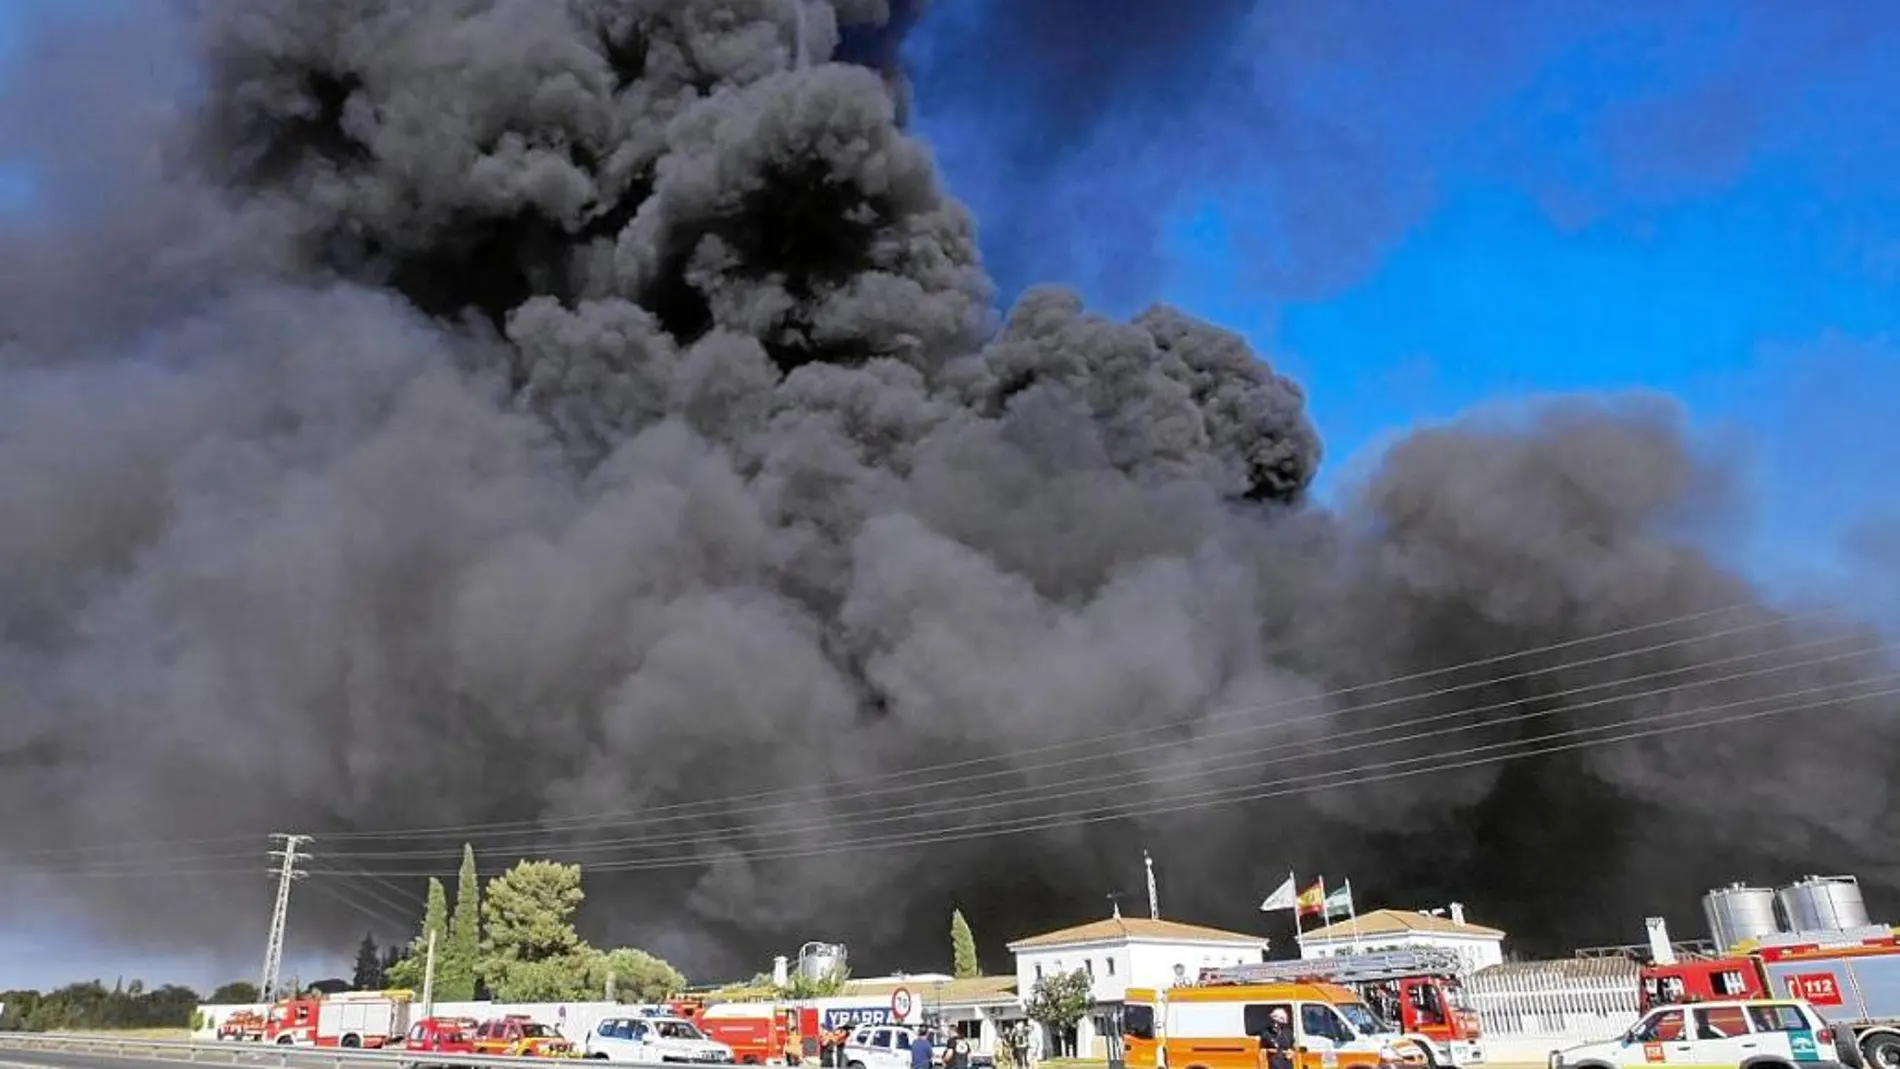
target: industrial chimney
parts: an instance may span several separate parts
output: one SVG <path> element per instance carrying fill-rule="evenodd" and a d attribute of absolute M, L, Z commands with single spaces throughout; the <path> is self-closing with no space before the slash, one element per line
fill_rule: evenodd
<path fill-rule="evenodd" d="M 1454 924 L 1463 926 L 1466 923 L 1463 904 L 1458 902 L 1451 902 L 1449 906 L 1450 919 Z"/>
<path fill-rule="evenodd" d="M 788 958 L 782 954 L 774 958 L 773 973 L 773 983 L 776 987 L 784 988 L 789 986 L 789 965 Z"/>

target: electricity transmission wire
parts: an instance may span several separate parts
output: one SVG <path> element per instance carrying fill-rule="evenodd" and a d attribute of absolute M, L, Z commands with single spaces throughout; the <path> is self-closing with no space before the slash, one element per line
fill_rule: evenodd
<path fill-rule="evenodd" d="M 895 834 L 825 843 L 806 848 L 721 849 L 717 854 L 589 862 L 588 872 L 641 871 L 702 867 L 716 860 L 768 861 L 832 855 L 863 850 L 922 846 L 1192 810 L 1406 778 L 1737 723 L 1900 694 L 1900 671 L 1859 682 L 1891 682 L 1896 686 L 1683 724 L 1653 725 L 1699 714 L 1842 687 L 1838 684 L 1664 713 L 1602 725 L 1571 729 L 1525 739 L 1510 740 L 1291 777 L 1275 781 L 1185 793 L 1174 798 L 1144 799 L 1053 815 L 1040 814 L 919 833 Z M 1615 736 L 1549 745 L 1614 728 L 1630 728 L 1652 724 Z M 427 871 L 384 872 L 387 877 L 434 875 Z M 1501 750 L 1512 751 L 1468 760 L 1453 760 Z M 1419 766 L 1401 771 L 1388 771 L 1408 765 Z"/>
<path fill-rule="evenodd" d="M 380 876 L 352 866 L 338 865 L 335 861 L 320 854 L 311 853 L 310 857 L 313 862 L 312 875 L 328 875 L 349 879 L 366 880 L 390 889 L 408 900 L 412 900 L 412 904 L 399 903 L 377 890 L 367 886 L 356 885 L 357 892 L 403 915 L 426 906 L 426 900 Z"/>
<path fill-rule="evenodd" d="M 379 926 L 392 925 L 402 931 L 415 927 L 413 918 L 402 917 L 400 913 L 385 912 L 385 907 L 367 906 L 344 886 L 333 880 L 311 881 L 310 886 L 361 915 L 376 922 Z M 315 870 L 311 875 L 339 875 Z"/>
<path fill-rule="evenodd" d="M 924 816 L 926 807 L 952 805 L 962 811 L 1001 808 L 1009 803 L 970 806 L 972 802 L 1023 795 L 1039 802 L 1182 779 L 1197 779 L 1228 769 L 1201 767 L 1177 775 L 1155 775 L 1144 769 L 1121 773 L 1119 777 L 1089 777 L 892 807 L 822 819 L 819 824 L 826 830 L 855 825 L 885 823 Z M 1608 704 L 1817 665 L 1879 652 L 1871 648 L 1682 683 L 1580 703 L 1399 737 L 1383 738 L 1350 746 L 1333 746 L 1327 753 L 1283 755 L 1268 761 L 1237 767 L 1234 771 L 1252 771 L 1260 764 L 1276 764 L 1472 730 Z M 1372 733 L 1387 732 L 1410 725 L 1470 716 L 1482 712 L 1675 674 L 1690 670 L 1690 666 L 1678 666 L 1633 676 L 1598 682 L 1530 697 L 1524 697 L 1335 734 L 1321 740 L 1295 740 L 1294 746 L 1330 745 L 1337 740 Z M 709 838 L 750 828 L 701 828 L 688 835 L 610 839 L 597 841 L 552 841 L 519 847 L 530 850 L 543 848 L 571 855 L 614 847 L 673 845 L 705 842 Z M 1701 663 L 1700 668 L 1838 642 L 1838 637 L 1800 643 L 1777 650 L 1757 651 Z M 460 852 L 415 850 L 329 854 L 333 857 L 421 859 L 430 856 L 445 856 Z M 1228 761 L 1255 753 L 1277 752 L 1278 746 L 1224 754 Z M 1084 790 L 1055 793 L 1050 789 L 1072 784 L 1089 784 Z M 788 834 L 801 829 L 782 825 L 763 829 L 775 834 Z M 216 860 L 216 856 L 178 859 L 186 862 Z M 360 868 L 357 872 L 376 878 Z"/>
<path fill-rule="evenodd" d="M 1715 617 L 1755 605 L 1743 602 L 1450 665 L 1259 705 L 1218 710 L 1201 717 L 1014 750 L 1008 754 L 991 755 L 835 781 L 575 817 L 326 833 L 326 841 L 417 838 L 453 832 L 544 837 L 551 833 L 595 826 L 631 827 L 703 819 L 705 809 L 724 815 L 870 797 L 949 787 L 1049 768 L 1098 762 L 1115 755 L 1174 748 L 1175 740 L 1026 764 L 1014 760 L 1022 756 L 1102 746 L 1117 740 L 1169 733 L 1243 716 L 1416 681 Z M 1200 740 L 1279 729 L 1378 708 L 1416 702 L 1530 677 L 1631 658 L 1679 646 L 1791 624 L 1805 618 L 1830 614 L 1833 610 L 1821 609 L 1778 615 L 1727 628 L 1414 693 L 1199 735 Z M 16 853 L 16 858 L 70 855 L 106 850 L 217 844 L 248 841 L 250 836 L 228 836 L 118 845 L 79 845 Z M 1009 761 L 1003 769 L 843 793 L 834 788 Z M 738 803 L 773 798 L 785 800 L 734 810 Z M 487 843 L 487 849 L 511 849 L 508 843 Z"/>
<path fill-rule="evenodd" d="M 1007 754 L 987 755 L 837 780 L 548 820 L 530 819 L 325 833 L 333 841 L 417 838 L 452 835 L 496 836 L 513 833 L 531 835 L 576 828 L 658 821 L 666 814 L 684 813 L 675 820 L 693 819 L 702 810 L 730 811 L 738 803 L 793 796 L 774 805 L 785 808 L 814 800 L 839 800 L 936 788 L 1015 774 L 1022 770 L 1098 761 L 1105 754 L 1091 751 L 1063 761 L 1023 765 L 1018 758 L 1078 749 L 1092 751 L 1117 740 L 1169 735 L 1209 724 L 1410 683 L 1697 621 L 1758 606 L 1750 601 L 1734 604 L 1363 683 L 1268 702 L 1217 709 L 1202 716 L 1177 719 L 1077 739 L 1017 748 Z M 1735 635 L 1770 629 L 1839 612 L 1825 607 L 1759 619 L 1723 629 L 1415 693 L 1394 696 L 1309 715 L 1246 725 L 1241 731 L 1271 730 L 1356 712 L 1408 703 Z M 841 794 L 839 788 L 1004 762 L 1009 768 Z"/>
<path fill-rule="evenodd" d="M 1846 683 L 1833 682 L 1794 691 L 1672 711 L 1614 723 L 1569 729 L 1524 739 L 1514 739 L 1258 783 L 1185 793 L 1172 799 L 1138 800 L 1064 813 L 1035 814 L 920 833 L 905 833 L 799 847 L 772 847 L 722 850 L 720 858 L 771 860 L 828 855 L 866 849 L 910 847 L 1169 813 L 1400 779 L 1731 724 L 1899 694 L 1900 686 L 1868 690 L 1870 684 L 1900 680 L 1900 671 Z M 589 865 L 592 871 L 634 871 L 701 866 L 709 862 L 704 856 L 612 860 Z M 1858 692 L 1755 711 L 1677 723 L 1699 715 L 1829 690 Z M 182 871 L 158 873 L 77 873 L 73 875 L 187 875 Z M 437 875 L 433 872 L 383 872 L 382 877 Z M 1635 729 L 1599 738 L 1588 738 L 1591 734 L 1623 728 Z"/>
<path fill-rule="evenodd" d="M 1225 749 L 1212 761 L 1171 773 L 1145 768 L 1124 769 L 977 793 L 950 793 L 929 800 L 877 807 L 855 813 L 814 815 L 799 822 L 769 824 L 763 829 L 777 835 L 917 819 L 948 809 L 960 813 L 1006 807 L 1021 801 L 1043 801 L 1143 787 L 1226 772 L 1237 772 L 1489 728 L 1763 676 L 1838 663 L 1878 652 L 1877 648 L 1862 648 L 1739 672 L 1473 722 L 1344 745 L 1340 741 L 1420 725 L 1447 721 L 1692 671 L 1685 665 L 1533 695 L 1521 696 L 1399 721 L 1238 750 Z M 634 847 L 703 844 L 723 836 L 757 831 L 756 826 L 729 824 L 669 834 L 585 839 L 540 838 L 536 842 L 491 848 L 583 854 Z M 339 851 L 327 856 L 362 861 L 461 857 L 461 849 L 448 850 Z M 1694 670 L 1839 642 L 1837 636 L 1769 651 L 1757 651 L 1700 663 Z M 1175 743 L 1153 744 L 1113 754 L 1118 757 L 1187 744 L 1203 744 L 1227 733 L 1217 733 Z M 1283 753 L 1295 747 L 1319 752 Z M 1025 772 L 1042 766 L 1030 765 L 1016 771 Z"/>

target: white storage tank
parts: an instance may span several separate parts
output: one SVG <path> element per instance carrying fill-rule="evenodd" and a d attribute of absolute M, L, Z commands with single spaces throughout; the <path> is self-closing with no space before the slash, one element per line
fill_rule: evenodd
<path fill-rule="evenodd" d="M 1782 889 L 1777 896 L 1790 931 L 1844 931 L 1866 926 L 1870 923 L 1860 888 L 1854 876 L 1818 876 L 1810 875 Z"/>
<path fill-rule="evenodd" d="M 1776 914 L 1776 894 L 1772 889 L 1751 887 L 1738 882 L 1723 888 L 1713 889 L 1705 894 L 1703 904 L 1711 939 L 1719 952 L 1725 952 L 1741 941 L 1774 934 L 1779 930 Z"/>
<path fill-rule="evenodd" d="M 798 974 L 810 981 L 821 981 L 829 978 L 847 965 L 847 952 L 844 944 L 807 942 L 800 950 L 798 960 Z"/>

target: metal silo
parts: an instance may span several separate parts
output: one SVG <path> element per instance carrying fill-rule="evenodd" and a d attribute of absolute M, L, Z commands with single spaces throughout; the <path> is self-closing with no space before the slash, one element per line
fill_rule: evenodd
<path fill-rule="evenodd" d="M 831 977 L 848 964 L 846 945 L 813 941 L 802 945 L 798 957 L 798 974 L 810 981 L 822 981 Z"/>
<path fill-rule="evenodd" d="M 1719 952 L 1725 952 L 1739 942 L 1773 934 L 1780 930 L 1776 917 L 1776 893 L 1771 889 L 1750 887 L 1738 882 L 1723 888 L 1713 889 L 1705 894 L 1703 902 L 1711 939 Z"/>
<path fill-rule="evenodd" d="M 1857 880 L 1854 876 L 1818 876 L 1810 875 L 1782 889 L 1777 895 L 1791 931 L 1842 931 L 1867 926 L 1870 922 Z"/>

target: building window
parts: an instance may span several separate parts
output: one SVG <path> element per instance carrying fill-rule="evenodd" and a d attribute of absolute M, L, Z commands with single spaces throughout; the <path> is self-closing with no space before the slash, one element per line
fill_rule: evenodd
<path fill-rule="evenodd" d="M 1085 959 L 1084 963 L 1087 974 L 1092 978 L 1095 976 L 1095 972 L 1093 964 L 1093 959 Z"/>
<path fill-rule="evenodd" d="M 1034 966 L 1035 976 L 1039 982 L 1043 978 L 1043 966 L 1039 963 Z"/>
<path fill-rule="evenodd" d="M 1115 976 L 1115 960 L 1111 957 L 1105 960 L 1107 974 L 1110 976 Z"/>

